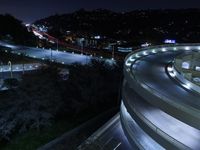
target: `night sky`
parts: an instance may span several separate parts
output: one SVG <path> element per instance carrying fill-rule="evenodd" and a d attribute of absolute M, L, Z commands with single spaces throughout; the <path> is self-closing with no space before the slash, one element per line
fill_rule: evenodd
<path fill-rule="evenodd" d="M 63 13 L 69 13 L 77 10 L 81 8 L 83 8 L 89 10 L 93 9 L 100 8 L 110 9 L 116 11 L 128 11 L 138 9 L 147 9 L 152 8 L 150 9 L 165 8 L 195 8 L 199 7 L 200 9 L 200 0 L 0 0 L 0 12 L 1 14 L 8 13 L 13 15 L 19 19 L 25 21 L 23 22 L 29 23 L 41 18 L 42 18 L 58 13 L 58 14 Z"/>

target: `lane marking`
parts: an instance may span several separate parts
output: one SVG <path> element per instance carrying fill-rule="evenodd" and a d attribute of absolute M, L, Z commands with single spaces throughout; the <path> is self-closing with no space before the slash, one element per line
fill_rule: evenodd
<path fill-rule="evenodd" d="M 118 144 L 113 150 L 116 150 L 122 143 L 121 142 L 119 143 Z"/>

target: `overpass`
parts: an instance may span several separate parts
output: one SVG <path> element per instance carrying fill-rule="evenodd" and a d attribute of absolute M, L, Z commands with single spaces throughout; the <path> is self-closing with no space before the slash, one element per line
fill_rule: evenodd
<path fill-rule="evenodd" d="M 190 81 L 186 80 L 181 72 L 178 72 L 174 66 L 174 62 L 177 56 L 191 54 L 194 52 L 200 53 L 200 44 L 174 44 L 172 45 L 163 45 L 145 48 L 137 50 L 131 53 L 126 57 L 124 65 L 124 79 L 122 87 L 122 99 L 120 113 L 115 116 L 106 124 L 95 133 L 91 137 L 78 147 L 78 149 L 86 149 L 95 144 L 101 145 L 102 149 L 107 150 L 108 147 L 113 150 L 132 150 L 139 149 L 152 150 L 175 149 L 173 150 L 182 149 L 189 149 L 200 150 L 200 89 L 193 85 Z M 88 147 L 84 147 L 84 145 L 88 145 Z"/>
<path fill-rule="evenodd" d="M 194 52 L 200 52 L 200 44 L 176 44 L 174 45 L 163 45 L 141 49 L 129 54 L 126 58 L 124 66 L 124 76 L 125 76 L 122 89 L 122 101 L 121 105 L 120 118 L 123 130 L 130 143 L 134 145 L 136 144 L 139 149 L 200 149 L 200 89 L 193 86 L 189 81 L 185 82 L 184 77 L 180 78 L 181 74 L 177 72 L 173 66 L 173 62 L 178 55 L 190 54 Z"/>

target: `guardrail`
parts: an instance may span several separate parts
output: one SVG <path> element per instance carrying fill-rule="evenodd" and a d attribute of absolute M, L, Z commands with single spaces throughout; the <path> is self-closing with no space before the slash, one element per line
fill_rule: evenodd
<path fill-rule="evenodd" d="M 184 74 L 180 72 L 175 63 L 175 61 L 173 61 L 172 66 L 172 70 L 176 78 L 182 83 L 183 83 L 183 86 L 190 90 L 191 89 L 198 93 L 199 95 L 200 93 L 200 86 L 199 86 L 191 81 L 184 77 Z M 184 86 L 185 85 L 187 86 Z"/>
<path fill-rule="evenodd" d="M 163 99 L 172 105 L 178 108 L 178 109 L 185 110 L 195 115 L 195 112 L 199 112 L 200 114 L 200 110 L 194 108 L 184 104 L 177 104 L 177 103 L 170 100 L 164 93 L 160 94 L 156 89 L 154 89 L 148 85 L 140 82 L 139 83 L 132 71 L 130 71 L 135 62 L 142 57 L 146 56 L 150 54 L 154 54 L 162 52 L 173 51 L 178 51 L 182 50 L 187 51 L 192 49 L 195 50 L 200 50 L 200 44 L 190 44 L 193 46 L 185 46 L 189 44 L 177 44 L 175 45 L 162 45 L 154 47 L 145 48 L 134 51 L 136 52 L 131 53 L 126 57 L 125 61 L 124 70 L 125 74 L 129 76 L 132 80 L 137 82 L 141 87 L 160 98 Z M 196 114 L 197 118 L 199 118 L 199 116 L 200 115 Z"/>
<path fill-rule="evenodd" d="M 189 147 L 180 142 L 176 139 L 171 136 L 156 126 L 144 116 L 140 113 L 134 108 L 133 110 L 134 112 L 137 116 L 138 118 L 139 116 L 139 119 L 143 121 L 144 124 L 145 122 L 145 126 L 146 124 L 149 128 L 162 137 L 166 140 L 168 141 L 177 147 L 181 149 L 190 149 Z"/>
<path fill-rule="evenodd" d="M 123 128 L 126 128 L 124 129 L 126 134 L 128 134 L 129 138 L 131 138 L 139 148 L 140 149 L 144 149 L 144 147 L 140 140 L 136 138 L 129 124 L 130 124 L 130 120 L 127 119 L 132 119 L 134 120 L 131 120 L 131 124 L 135 122 L 137 126 L 138 126 L 138 125 L 134 119 L 133 119 L 127 110 L 124 104 L 123 105 L 123 101 L 122 100 L 120 111 L 120 118 L 122 123 L 121 123 Z M 164 149 L 164 148 L 150 137 L 147 133 L 143 131 L 143 135 L 140 136 L 146 136 L 152 140 L 152 143 L 156 150 L 161 149 L 161 150 Z M 142 131 L 142 128 L 141 129 Z"/>
<path fill-rule="evenodd" d="M 42 65 L 39 63 L 32 63 L 30 64 L 13 64 L 12 67 L 12 71 L 14 72 L 29 71 L 39 69 Z M 11 71 L 11 69 L 10 65 L 1 65 L 0 68 L 0 72 L 7 72 Z"/>

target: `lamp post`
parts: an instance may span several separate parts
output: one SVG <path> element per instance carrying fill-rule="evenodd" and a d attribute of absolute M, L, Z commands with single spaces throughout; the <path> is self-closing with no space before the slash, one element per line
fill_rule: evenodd
<path fill-rule="evenodd" d="M 24 72 L 25 68 L 24 63 L 24 58 L 26 55 L 26 53 L 21 53 L 23 63 L 22 63 L 23 75 L 25 71 Z"/>
<path fill-rule="evenodd" d="M 112 58 L 113 60 L 115 56 L 115 52 L 114 49 L 115 49 L 114 45 L 112 45 Z"/>
<path fill-rule="evenodd" d="M 12 65 L 11 61 L 8 61 L 8 65 L 10 66 L 10 77 L 13 78 L 12 69 Z"/>
<path fill-rule="evenodd" d="M 51 53 L 51 55 L 50 58 L 52 62 L 52 49 L 50 47 Z"/>
<path fill-rule="evenodd" d="M 1 62 L 1 68 L 2 80 L 3 78 L 3 62 Z"/>
<path fill-rule="evenodd" d="M 58 38 L 57 40 L 57 52 L 58 50 Z"/>

